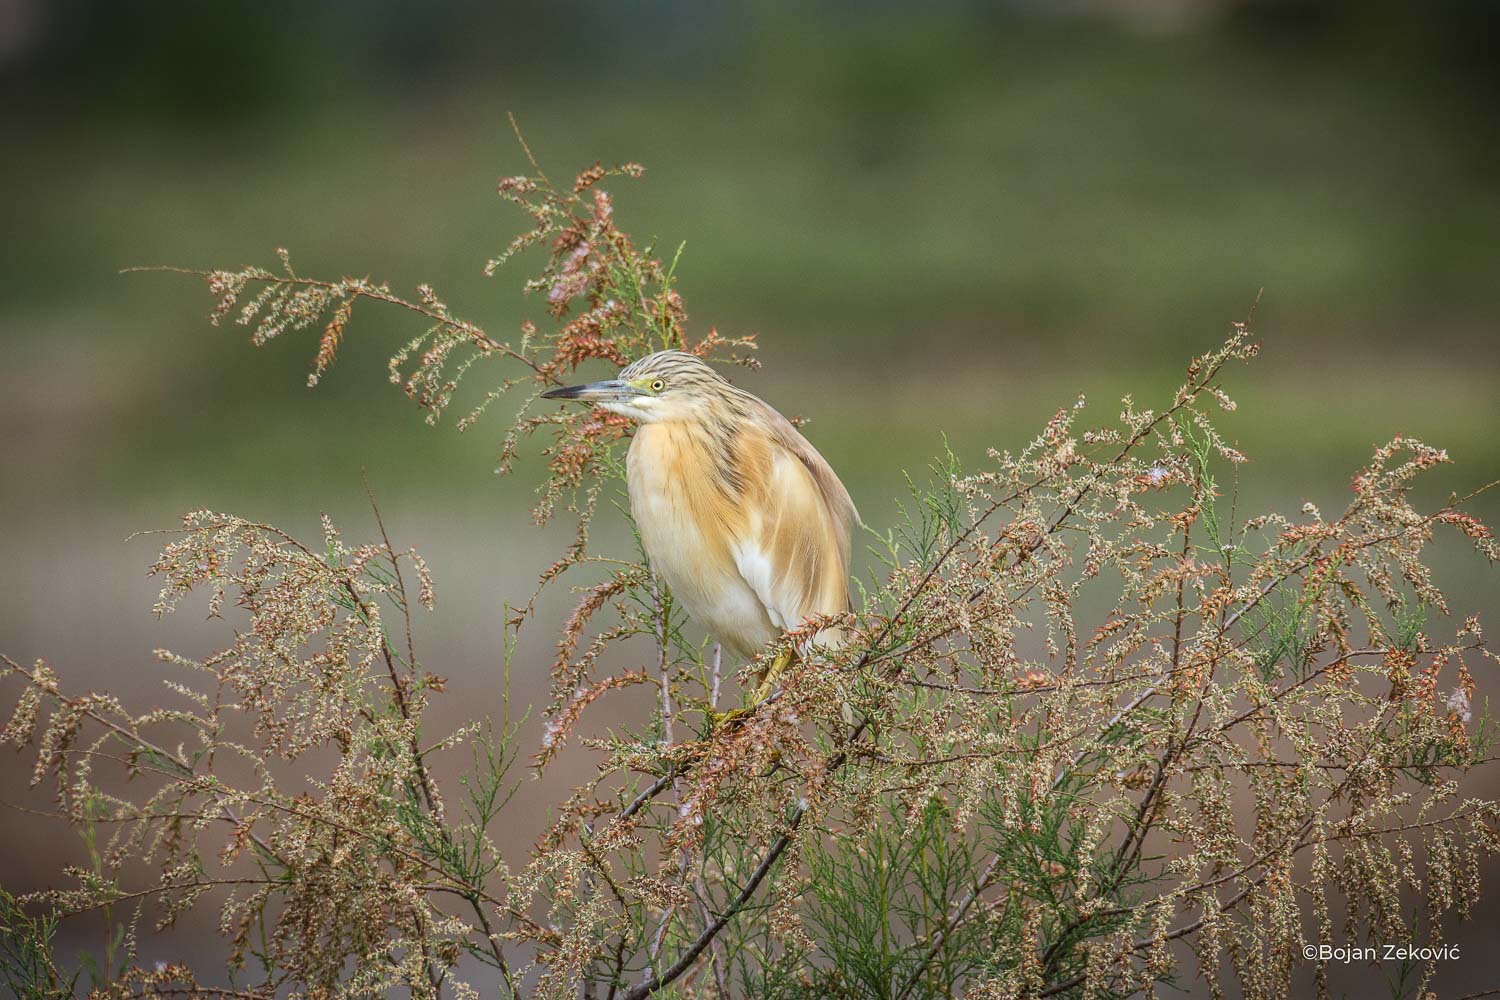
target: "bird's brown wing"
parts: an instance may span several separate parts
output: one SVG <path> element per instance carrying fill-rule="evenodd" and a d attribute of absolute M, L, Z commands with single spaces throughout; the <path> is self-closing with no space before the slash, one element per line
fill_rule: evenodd
<path fill-rule="evenodd" d="M 744 521 L 734 545 L 734 558 L 741 574 L 763 603 L 774 624 L 783 629 L 798 628 L 808 616 L 841 614 L 849 609 L 848 584 L 852 526 L 858 516 L 846 490 L 821 455 L 780 415 L 757 439 L 744 445 L 760 454 L 754 464 L 764 471 L 756 484 L 756 501 L 746 504 Z M 825 630 L 819 641 L 836 642 L 841 638 L 835 630 Z"/>
<path fill-rule="evenodd" d="M 787 419 L 776 413 L 775 420 L 771 425 L 774 439 L 783 447 L 796 456 L 809 473 L 823 498 L 825 505 L 836 516 L 843 541 L 843 560 L 847 570 L 851 534 L 854 526 L 862 523 L 851 497 L 846 488 L 828 463 L 810 442 Z"/>

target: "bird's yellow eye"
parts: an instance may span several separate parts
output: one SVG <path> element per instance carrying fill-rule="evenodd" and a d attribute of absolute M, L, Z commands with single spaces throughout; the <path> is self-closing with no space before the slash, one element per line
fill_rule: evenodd
<path fill-rule="evenodd" d="M 650 382 L 649 387 L 652 392 L 656 392 L 658 393 L 664 390 L 665 386 L 664 380 L 660 379 L 655 379 Z"/>

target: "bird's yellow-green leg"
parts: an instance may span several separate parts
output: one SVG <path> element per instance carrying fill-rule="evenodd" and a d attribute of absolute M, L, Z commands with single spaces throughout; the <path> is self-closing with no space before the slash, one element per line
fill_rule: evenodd
<path fill-rule="evenodd" d="M 710 714 L 712 727 L 716 731 L 740 721 L 750 714 L 755 708 L 769 697 L 781 675 L 794 657 L 793 650 L 783 650 L 774 659 L 764 672 L 748 703 L 744 707 L 726 712 L 714 712 Z"/>
<path fill-rule="evenodd" d="M 760 704 L 770 695 L 780 677 L 792 660 L 794 656 L 793 650 L 787 649 L 778 654 L 764 672 L 751 700 L 750 707 Z"/>

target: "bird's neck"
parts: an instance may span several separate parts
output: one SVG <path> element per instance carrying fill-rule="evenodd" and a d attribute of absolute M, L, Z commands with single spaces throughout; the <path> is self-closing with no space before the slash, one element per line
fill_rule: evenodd
<path fill-rule="evenodd" d="M 745 496 L 749 484 L 745 459 L 745 443 L 739 429 L 732 422 L 711 419 L 699 421 L 659 421 L 638 426 L 630 455 L 630 462 L 646 464 L 653 475 L 681 483 L 691 483 L 695 488 L 711 488 L 725 502 L 737 502 Z"/>

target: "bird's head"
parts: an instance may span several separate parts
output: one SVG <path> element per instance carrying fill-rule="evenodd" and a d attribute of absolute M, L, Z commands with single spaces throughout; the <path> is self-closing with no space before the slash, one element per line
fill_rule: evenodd
<path fill-rule="evenodd" d="M 732 390 L 730 383 L 696 356 L 681 351 L 667 350 L 639 359 L 623 369 L 615 379 L 554 389 L 542 394 L 542 398 L 580 401 L 597 405 L 643 423 L 690 419 L 701 415 L 705 408 L 725 399 Z"/>

